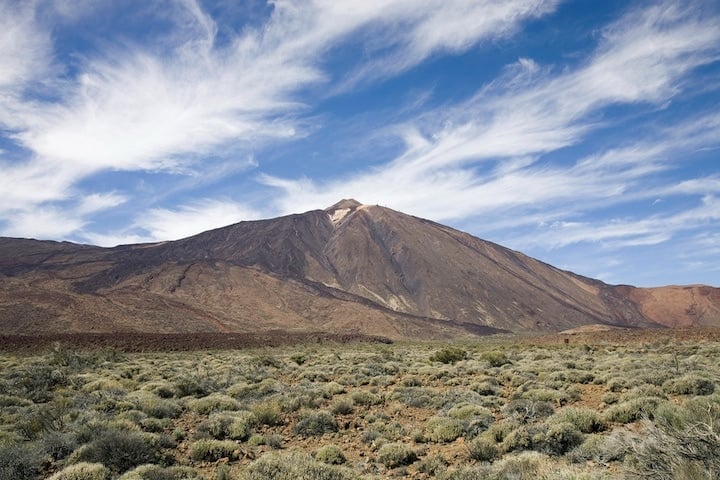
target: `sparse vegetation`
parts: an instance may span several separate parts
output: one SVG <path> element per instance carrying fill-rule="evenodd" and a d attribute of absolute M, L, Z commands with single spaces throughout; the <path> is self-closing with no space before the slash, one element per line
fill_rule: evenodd
<path fill-rule="evenodd" d="M 408 476 L 438 480 L 488 478 L 712 478 L 720 468 L 720 396 L 715 392 L 720 366 L 715 363 L 720 346 L 716 341 L 659 343 L 625 342 L 588 346 L 588 341 L 576 345 L 519 343 L 513 339 L 490 338 L 446 347 L 435 344 L 357 345 L 352 349 L 318 345 L 242 351 L 143 353 L 82 352 L 60 347 L 37 353 L 0 353 L 0 479 L 107 480 L 347 479 L 364 480 Z"/>

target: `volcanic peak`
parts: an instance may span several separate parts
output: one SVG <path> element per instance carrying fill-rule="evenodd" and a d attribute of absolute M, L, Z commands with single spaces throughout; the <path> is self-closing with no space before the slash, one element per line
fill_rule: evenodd
<path fill-rule="evenodd" d="M 364 207 L 363 204 L 354 199 L 343 199 L 325 210 L 333 225 L 337 225 L 350 214 L 360 208 Z"/>

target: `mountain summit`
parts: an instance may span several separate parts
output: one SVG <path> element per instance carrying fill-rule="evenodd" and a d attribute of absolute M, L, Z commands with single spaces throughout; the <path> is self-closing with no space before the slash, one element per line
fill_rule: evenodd
<path fill-rule="evenodd" d="M 0 239 L 0 326 L 6 333 L 113 331 L 169 332 L 335 331 L 364 333 L 399 338 L 446 338 L 506 331 L 556 331 L 591 324 L 646 327 L 704 325 L 720 325 L 720 289 L 704 286 L 668 287 L 649 289 L 612 285 L 564 271 L 520 253 L 428 220 L 422 219 L 376 205 L 365 205 L 347 198 L 326 209 L 266 220 L 242 222 L 176 241 L 105 248 L 21 239 Z"/>

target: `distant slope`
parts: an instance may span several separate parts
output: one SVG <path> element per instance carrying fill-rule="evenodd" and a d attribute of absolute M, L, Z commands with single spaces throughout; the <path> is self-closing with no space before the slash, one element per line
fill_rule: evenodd
<path fill-rule="evenodd" d="M 267 220 L 238 223 L 173 242 L 122 246 L 110 249 L 75 244 L 0 238 L 0 327 L 5 333 L 142 331 L 147 332 L 251 332 L 272 330 L 354 332 L 398 338 L 450 338 L 501 331 L 559 331 L 584 325 L 599 324 L 635 327 L 659 326 L 720 325 L 720 289 L 702 286 L 649 289 L 609 285 L 556 268 L 522 254 L 439 224 L 378 206 L 367 206 L 353 200 L 344 200 L 329 208 Z"/>

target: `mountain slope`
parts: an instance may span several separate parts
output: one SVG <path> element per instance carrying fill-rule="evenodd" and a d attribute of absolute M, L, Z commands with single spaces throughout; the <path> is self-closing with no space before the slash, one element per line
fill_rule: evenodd
<path fill-rule="evenodd" d="M 349 331 L 400 338 L 446 338 L 500 331 L 557 331 L 584 325 L 601 323 L 624 326 L 655 326 L 720 325 L 720 290 L 710 287 L 669 287 L 649 289 L 610 285 L 555 268 L 517 252 L 439 224 L 378 206 L 367 206 L 353 200 L 344 200 L 329 208 L 262 221 L 242 222 L 173 242 L 122 246 L 110 249 L 75 244 L 17 239 L 0 239 L 0 326 L 6 332 L 77 331 L 216 332 L 273 330 L 310 331 Z"/>

